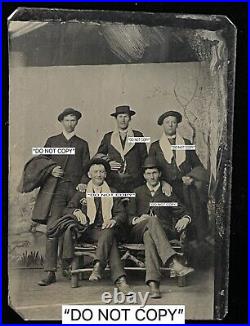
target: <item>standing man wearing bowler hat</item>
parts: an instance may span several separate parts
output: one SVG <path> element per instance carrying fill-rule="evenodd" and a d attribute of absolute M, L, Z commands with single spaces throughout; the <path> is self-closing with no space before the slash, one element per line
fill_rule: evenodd
<path fill-rule="evenodd" d="M 108 158 L 112 173 L 110 179 L 110 184 L 118 190 L 118 192 L 131 192 L 136 187 L 143 183 L 142 169 L 141 168 L 144 161 L 147 156 L 147 149 L 145 143 L 134 143 L 128 141 L 128 137 L 143 137 L 143 134 L 139 131 L 131 129 L 130 125 L 131 117 L 136 113 L 127 105 L 124 105 L 116 107 L 115 112 L 110 115 L 116 119 L 116 130 L 106 133 L 102 140 L 97 152 L 108 156 Z"/>
<path fill-rule="evenodd" d="M 50 155 L 49 158 L 53 160 L 57 165 L 51 170 L 50 174 L 55 178 L 57 178 L 57 184 L 52 196 L 50 209 L 50 213 L 47 219 L 47 230 L 58 218 L 62 217 L 62 213 L 68 202 L 72 197 L 75 191 L 76 187 L 80 182 L 84 170 L 90 159 L 88 143 L 84 140 L 75 135 L 75 129 L 81 116 L 82 116 L 80 112 L 72 108 L 68 108 L 58 115 L 58 120 L 61 124 L 63 132 L 58 135 L 48 138 L 44 147 L 65 147 L 63 148 L 71 147 L 75 148 L 75 155 Z M 41 286 L 46 286 L 56 281 L 55 273 L 57 268 L 58 242 L 56 238 L 48 238 L 47 236 L 46 243 L 45 264 L 44 268 L 47 273 L 48 271 L 47 277 L 38 283 Z"/>
<path fill-rule="evenodd" d="M 162 171 L 162 179 L 171 184 L 174 192 L 191 213 L 193 229 L 194 232 L 192 236 L 198 241 L 203 239 L 206 235 L 208 227 L 207 209 L 208 175 L 195 151 L 183 149 L 179 150 L 174 150 L 170 147 L 173 145 L 191 145 L 190 141 L 180 136 L 177 131 L 178 125 L 182 120 L 182 116 L 179 112 L 173 111 L 168 111 L 161 115 L 158 120 L 158 125 L 162 126 L 163 132 L 160 139 L 151 144 L 148 154 L 156 159 Z"/>

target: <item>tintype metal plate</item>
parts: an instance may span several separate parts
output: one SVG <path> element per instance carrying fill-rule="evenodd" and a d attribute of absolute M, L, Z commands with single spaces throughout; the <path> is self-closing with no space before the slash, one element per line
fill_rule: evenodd
<path fill-rule="evenodd" d="M 191 213 L 192 223 L 198 223 L 196 235 L 188 242 L 193 251 L 188 262 L 196 269 L 188 279 L 185 287 L 178 287 L 175 280 L 164 273 L 161 283 L 162 298 L 155 300 L 149 299 L 148 304 L 184 304 L 186 308 L 186 319 L 198 320 L 222 319 L 227 310 L 229 254 L 232 137 L 236 36 L 236 27 L 224 16 L 219 16 L 155 13 L 121 12 L 19 8 L 8 19 L 9 45 L 9 79 L 10 83 L 9 102 L 9 148 L 10 152 L 9 171 L 9 231 L 8 235 L 9 305 L 26 320 L 61 320 L 61 304 L 102 304 L 101 296 L 104 291 L 114 291 L 108 272 L 103 281 L 93 286 L 86 280 L 81 280 L 79 289 L 72 289 L 69 281 L 58 269 L 57 282 L 43 288 L 36 284 L 44 276 L 43 269 L 45 262 L 46 225 L 33 221 L 32 216 L 42 185 L 38 183 L 34 190 L 21 193 L 17 191 L 25 164 L 33 157 L 32 148 L 43 147 L 49 137 L 60 134 L 62 126 L 57 117 L 66 108 L 73 108 L 81 112 L 82 117 L 77 126 L 77 135 L 88 143 L 90 158 L 95 155 L 105 134 L 116 129 L 117 120 L 109 115 L 119 106 L 126 105 L 136 112 L 129 122 L 134 130 L 138 130 L 151 141 L 146 144 L 148 151 L 153 143 L 161 138 L 163 126 L 157 125 L 157 120 L 164 112 L 178 111 L 183 119 L 178 125 L 179 139 L 188 139 L 195 147 L 195 152 L 207 174 L 207 197 L 202 199 L 203 210 Z M 128 270 L 129 282 L 135 291 L 148 291 L 144 281 L 144 273 Z M 185 161 L 190 154 L 183 150 Z M 176 190 L 173 182 L 172 190 Z"/>

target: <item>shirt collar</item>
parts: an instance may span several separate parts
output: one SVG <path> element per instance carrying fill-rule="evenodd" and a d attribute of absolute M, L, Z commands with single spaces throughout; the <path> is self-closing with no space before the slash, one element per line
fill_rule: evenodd
<path fill-rule="evenodd" d="M 75 131 L 74 131 L 70 133 L 68 133 L 64 130 L 63 129 L 63 134 L 66 139 L 69 140 L 74 136 L 75 136 Z"/>
<path fill-rule="evenodd" d="M 153 187 L 147 182 L 146 184 L 149 190 L 152 191 L 156 192 L 160 187 L 161 183 L 160 185 L 160 181 L 155 187 Z"/>
<path fill-rule="evenodd" d="M 176 133 L 175 135 L 169 136 L 166 137 L 169 139 L 175 139 L 176 137 Z"/>
<path fill-rule="evenodd" d="M 93 185 L 93 189 L 95 193 L 102 193 L 102 186 L 99 186 Z"/>

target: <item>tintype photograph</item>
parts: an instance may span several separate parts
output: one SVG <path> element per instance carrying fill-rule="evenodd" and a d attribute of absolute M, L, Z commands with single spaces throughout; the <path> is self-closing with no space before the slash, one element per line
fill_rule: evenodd
<path fill-rule="evenodd" d="M 204 320 L 221 319 L 227 311 L 230 208 L 232 132 L 236 28 L 230 20 L 224 16 L 71 10 L 18 8 L 8 19 L 9 65 L 9 199 L 8 244 L 9 305 L 25 320 L 62 320 L 61 306 L 65 304 L 92 305 L 113 304 L 118 293 L 125 299 L 120 304 L 168 305 L 185 305 L 185 320 Z M 109 302 L 103 295 L 110 292 Z"/>

